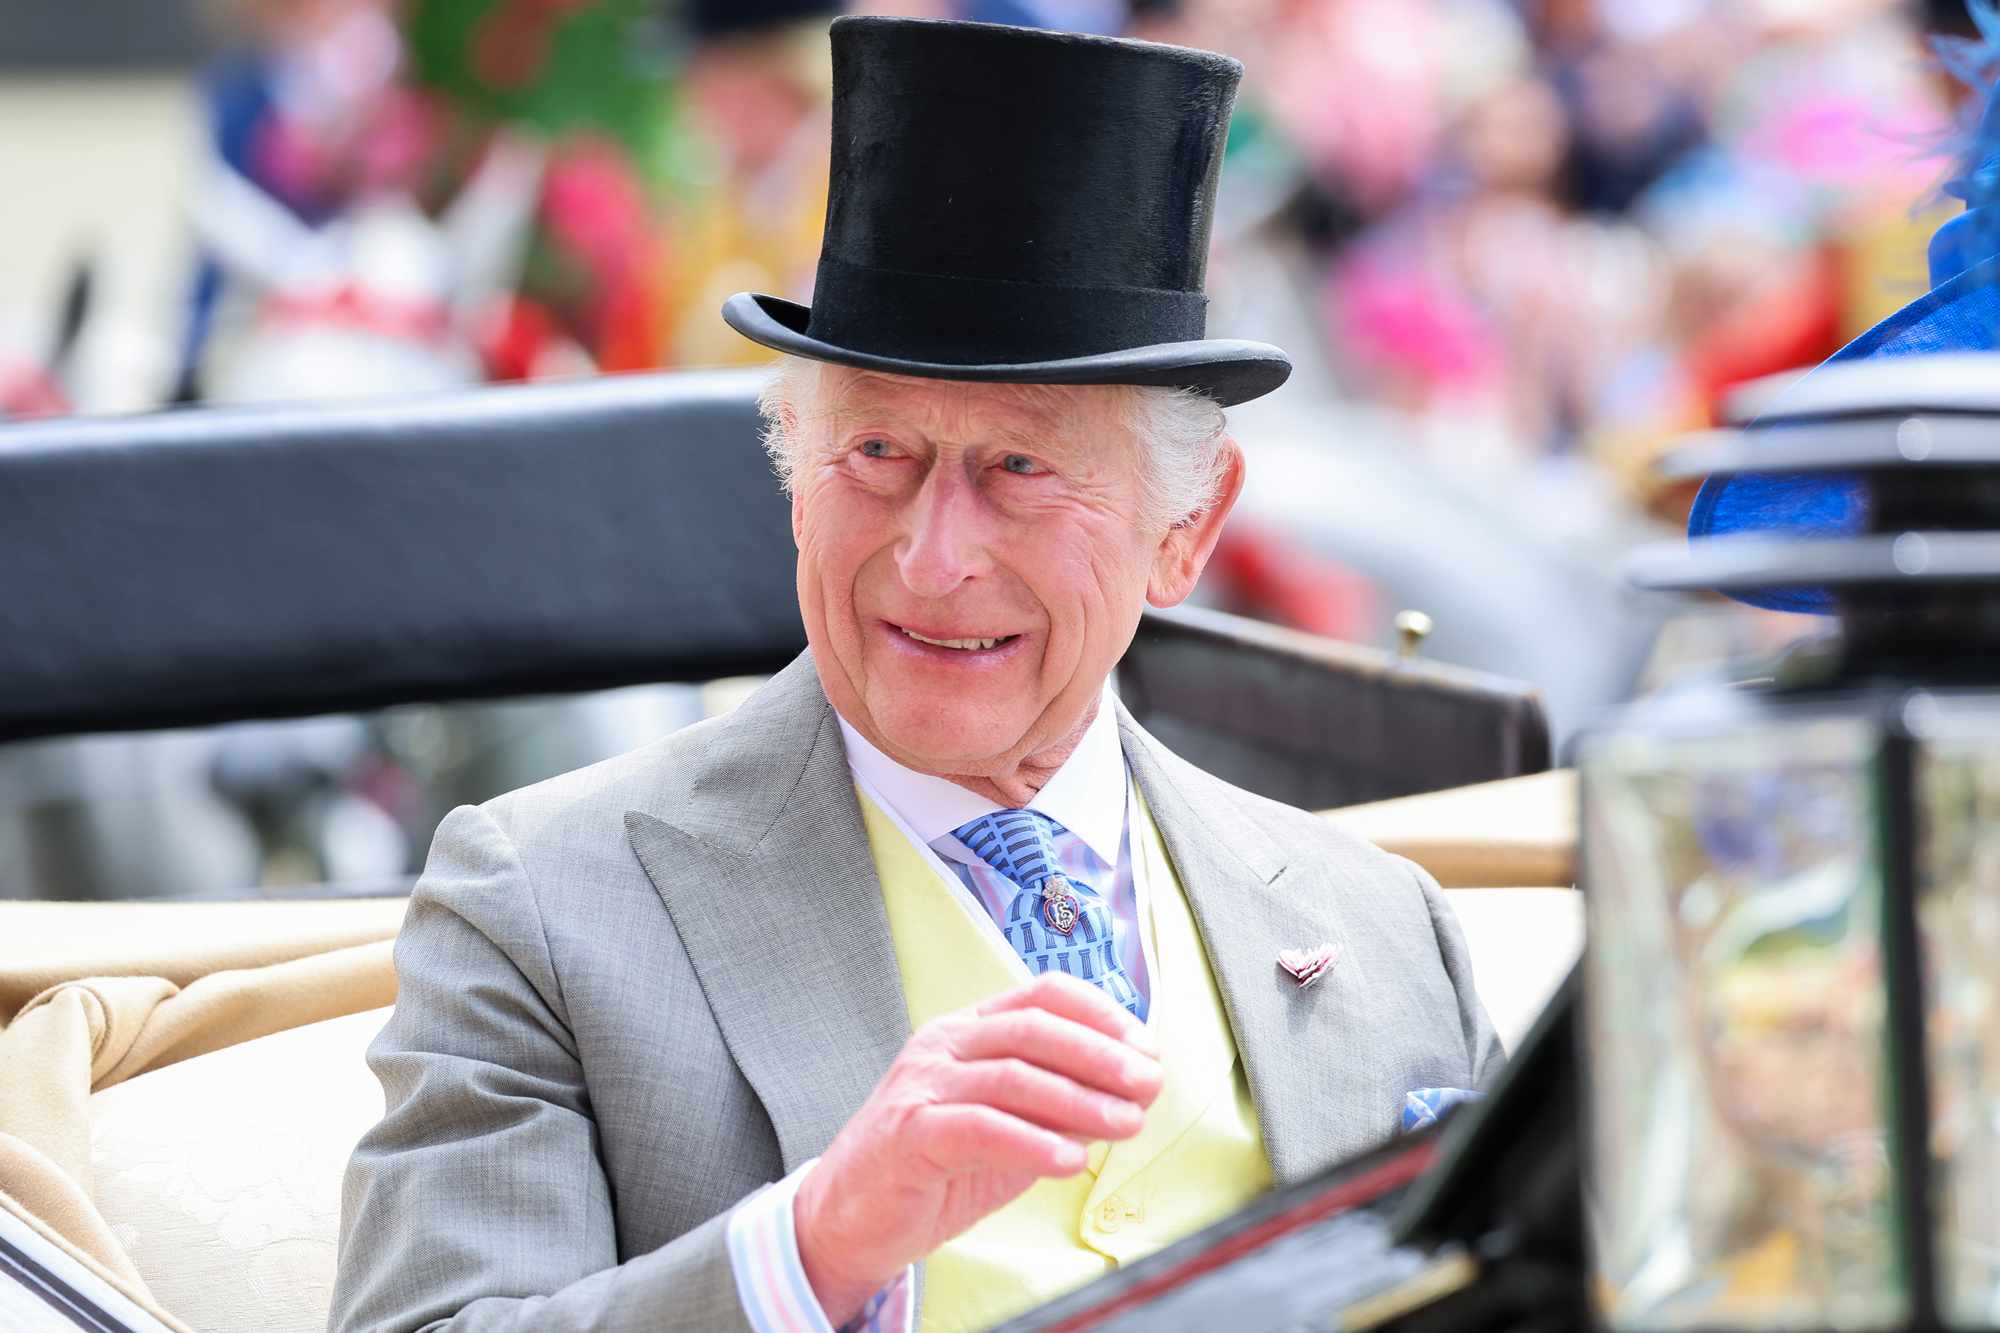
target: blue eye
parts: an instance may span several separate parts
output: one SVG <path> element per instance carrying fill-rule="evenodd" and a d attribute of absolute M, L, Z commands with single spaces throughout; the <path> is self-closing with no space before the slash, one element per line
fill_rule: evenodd
<path fill-rule="evenodd" d="M 1011 454 L 1004 457 L 1002 461 L 1002 467 L 1009 472 L 1019 475 L 1030 475 L 1038 470 L 1034 461 L 1026 456 L 1018 454 Z"/>
<path fill-rule="evenodd" d="M 890 446 L 887 441 L 879 438 L 870 438 L 861 443 L 860 450 L 864 456 L 872 458 L 884 458 L 890 454 Z"/>

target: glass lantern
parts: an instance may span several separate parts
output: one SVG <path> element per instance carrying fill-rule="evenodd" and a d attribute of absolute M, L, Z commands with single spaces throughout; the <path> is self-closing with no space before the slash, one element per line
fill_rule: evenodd
<path fill-rule="evenodd" d="M 1980 356 L 1861 366 L 1822 377 L 1751 431 L 1710 439 L 1681 465 L 1703 474 L 1782 472 L 1852 489 L 1854 523 L 1830 536 L 1713 538 L 1637 561 L 1640 582 L 1660 588 L 1822 589 L 1840 631 L 1792 654 L 1768 679 L 1696 688 L 1644 701 L 1581 742 L 1582 878 L 1590 920 L 1584 968 L 1593 1286 L 1599 1317 L 1614 1330 L 2000 1328 L 2000 752 L 2000 357 Z"/>

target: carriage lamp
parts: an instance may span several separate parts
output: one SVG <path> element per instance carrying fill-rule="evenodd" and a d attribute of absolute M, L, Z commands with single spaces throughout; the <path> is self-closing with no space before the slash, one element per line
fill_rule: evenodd
<path fill-rule="evenodd" d="M 1778 518 L 1766 534 L 1717 537 L 1639 556 L 1634 577 L 1654 589 L 1716 589 L 1753 602 L 1828 610 L 1828 625 L 1761 675 L 1653 696 L 1583 738 L 1577 752 L 1583 798 L 1582 878 L 1590 917 L 1584 979 L 1593 1297 L 1611 1329 L 1906 1329 L 2000 1327 L 2000 355 L 1870 361 L 1821 371 L 1765 409 L 1754 426 L 1706 437 L 1674 465 L 1688 473 L 1744 479 Z"/>

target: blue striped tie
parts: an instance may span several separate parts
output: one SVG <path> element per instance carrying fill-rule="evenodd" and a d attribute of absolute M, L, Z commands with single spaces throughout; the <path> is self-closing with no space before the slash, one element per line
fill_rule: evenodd
<path fill-rule="evenodd" d="M 1044 814 L 1027 809 L 997 811 L 956 828 L 953 835 L 1019 890 L 996 925 L 1034 974 L 1059 970 L 1094 984 L 1143 1021 L 1147 1006 L 1128 976 L 1119 957 L 1108 904 L 1093 888 L 1063 876 L 1055 849 L 1054 838 L 1075 836 Z"/>

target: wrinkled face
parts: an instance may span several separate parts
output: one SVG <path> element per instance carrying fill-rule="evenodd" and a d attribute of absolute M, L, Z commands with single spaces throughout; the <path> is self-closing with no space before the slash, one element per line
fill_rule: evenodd
<path fill-rule="evenodd" d="M 1143 524 L 1142 446 L 1120 422 L 1121 390 L 1092 386 L 1025 393 L 1017 387 L 885 376 L 826 365 L 801 428 L 810 446 L 793 477 L 800 605 L 819 676 L 840 715 L 886 753 L 912 768 L 947 776 L 1008 777 L 1035 755 L 1064 747 L 1091 718 L 1103 682 L 1130 641 L 1144 603 L 1176 603 L 1192 589 L 1237 486 L 1234 466 L 1224 500 L 1199 519 L 1164 529 Z"/>

